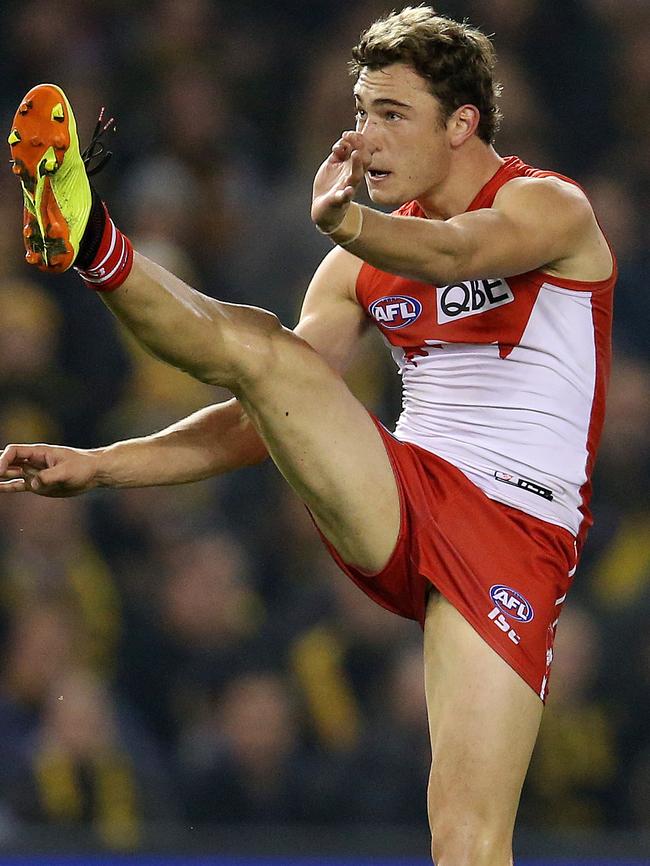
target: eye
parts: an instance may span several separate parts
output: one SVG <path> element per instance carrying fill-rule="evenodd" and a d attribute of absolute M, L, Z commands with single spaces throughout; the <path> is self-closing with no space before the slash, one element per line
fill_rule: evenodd
<path fill-rule="evenodd" d="M 393 111 L 390 111 L 386 113 L 386 118 L 388 121 L 392 121 L 401 120 L 403 116 Z"/>
<path fill-rule="evenodd" d="M 357 120 L 363 120 L 365 119 L 367 115 L 366 111 L 359 107 L 357 107 L 355 116 Z"/>

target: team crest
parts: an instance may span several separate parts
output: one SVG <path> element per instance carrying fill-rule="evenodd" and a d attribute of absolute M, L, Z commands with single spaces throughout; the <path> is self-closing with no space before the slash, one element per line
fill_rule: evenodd
<path fill-rule="evenodd" d="M 378 324 L 387 329 L 394 330 L 407 327 L 417 320 L 421 314 L 423 307 L 419 300 L 412 297 L 399 295 L 380 298 L 371 305 L 369 309 L 370 314 Z"/>
<path fill-rule="evenodd" d="M 490 589 L 489 593 L 492 601 L 501 612 L 510 619 L 523 623 L 529 622 L 533 619 L 534 615 L 533 607 L 521 593 L 514 589 L 505 585 L 493 585 Z"/>

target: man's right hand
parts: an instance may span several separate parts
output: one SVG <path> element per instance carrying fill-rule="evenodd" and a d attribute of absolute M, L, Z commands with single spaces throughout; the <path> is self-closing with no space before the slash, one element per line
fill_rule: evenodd
<path fill-rule="evenodd" d="M 77 495 L 99 486 L 97 474 L 99 451 L 87 450 L 42 444 L 24 445 L 11 444 L 5 447 L 0 456 L 0 493 L 15 492 L 30 492 L 47 497 L 67 497 Z"/>
<path fill-rule="evenodd" d="M 364 177 L 365 171 L 370 167 L 373 151 L 361 133 L 350 131 L 342 134 L 341 138 L 334 144 L 329 155 L 319 168 L 314 181 L 311 213 L 312 221 L 324 232 L 329 234 L 342 222 L 348 207 Z"/>

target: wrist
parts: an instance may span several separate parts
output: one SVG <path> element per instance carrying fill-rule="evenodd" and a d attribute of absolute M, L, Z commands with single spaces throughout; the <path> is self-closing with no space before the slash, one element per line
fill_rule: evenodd
<path fill-rule="evenodd" d="M 342 219 L 333 229 L 327 230 L 317 226 L 320 232 L 331 238 L 332 241 L 340 246 L 346 246 L 352 243 L 358 239 L 362 231 L 363 225 L 363 208 L 355 202 L 351 202 L 345 212 Z"/>
<path fill-rule="evenodd" d="M 88 456 L 92 458 L 94 464 L 91 478 L 88 485 L 89 488 L 106 488 L 115 486 L 115 482 L 112 474 L 110 471 L 110 446 L 91 449 L 87 451 Z"/>

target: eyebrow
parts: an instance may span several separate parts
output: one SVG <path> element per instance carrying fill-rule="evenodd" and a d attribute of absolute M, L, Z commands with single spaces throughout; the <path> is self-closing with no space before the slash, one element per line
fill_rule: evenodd
<path fill-rule="evenodd" d="M 371 101 L 371 105 L 374 107 L 381 107 L 390 106 L 410 109 L 413 105 L 389 98 L 376 98 Z M 361 104 L 363 102 L 357 92 L 354 92 L 354 99 Z"/>

